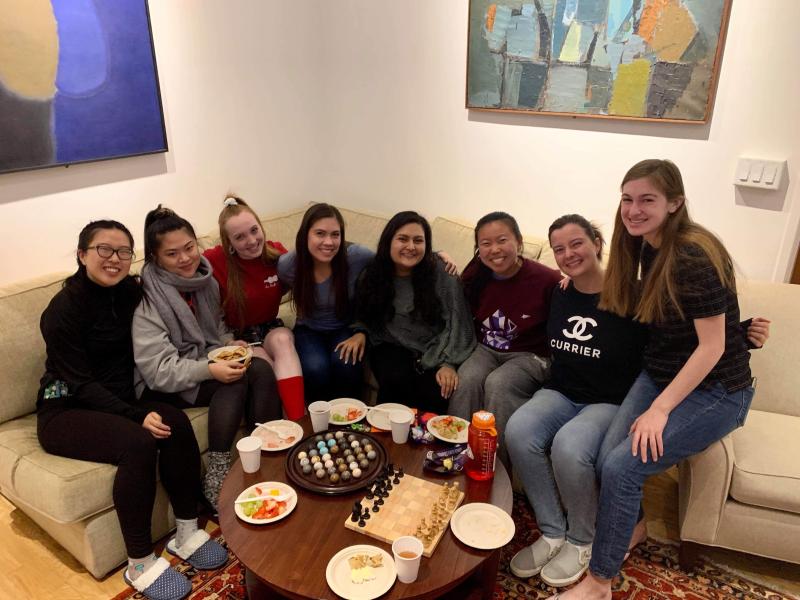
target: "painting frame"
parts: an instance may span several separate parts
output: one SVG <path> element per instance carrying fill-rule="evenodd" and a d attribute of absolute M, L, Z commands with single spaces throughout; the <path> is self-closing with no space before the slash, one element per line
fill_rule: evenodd
<path fill-rule="evenodd" d="M 474 84 L 475 74 L 475 58 L 482 50 L 485 55 L 489 48 L 477 48 L 480 44 L 489 45 L 486 34 L 489 22 L 488 11 L 484 10 L 484 6 L 502 6 L 506 7 L 510 5 L 531 6 L 536 10 L 540 32 L 546 28 L 541 26 L 542 4 L 552 5 L 554 11 L 551 16 L 555 19 L 559 10 L 570 4 L 574 7 L 580 2 L 608 5 L 608 0 L 527 0 L 508 0 L 504 3 L 491 0 L 469 0 L 465 107 L 470 110 L 490 112 L 592 119 L 615 120 L 655 123 L 690 124 L 704 125 L 710 122 L 716 95 L 733 0 L 719 0 L 719 25 L 712 30 L 716 35 L 716 42 L 712 52 L 708 52 L 705 58 L 706 62 L 699 62 L 694 68 L 701 67 L 707 71 L 707 78 L 701 85 L 707 83 L 706 90 L 702 97 L 702 110 L 698 111 L 695 105 L 691 118 L 682 114 L 674 115 L 626 114 L 618 110 L 610 114 L 602 112 L 601 105 L 594 107 L 578 106 L 578 110 L 551 110 L 540 107 L 514 106 L 505 96 L 503 86 L 506 82 L 506 72 L 502 72 L 503 81 L 500 86 L 498 98 L 492 98 L 496 102 L 486 103 L 475 102 L 476 92 L 486 92 Z M 563 63 L 557 58 L 553 58 L 555 45 L 551 36 L 550 47 L 545 50 L 551 53 L 543 60 L 539 60 L 505 56 L 503 65 L 538 62 L 545 65 L 537 67 L 540 72 L 546 69 L 545 81 L 549 83 L 549 77 L 554 68 L 564 67 L 565 71 L 570 69 L 593 68 L 590 56 L 589 65 L 585 62 Z M 631 0 L 634 15 L 628 14 L 628 18 L 636 19 L 636 8 L 638 4 L 639 18 L 646 8 L 656 5 L 679 4 L 684 8 L 683 3 L 690 0 Z M 655 78 L 651 73 L 645 93 L 646 102 L 650 97 L 650 86 Z M 655 51 L 650 48 L 650 53 L 636 58 L 652 61 Z M 700 36 L 700 29 L 698 26 L 695 38 L 691 39 L 687 48 L 696 43 Z M 591 100 L 589 77 L 587 77 L 585 98 Z M 696 94 L 684 104 L 698 103 Z M 546 83 L 542 83 L 540 94 L 545 94 Z M 686 72 L 686 68 L 682 63 L 678 68 Z M 476 31 L 476 25 L 481 25 L 481 33 Z M 650 111 L 650 105 L 645 103 L 645 111 Z M 539 49 L 544 48 L 544 43 L 541 39 Z M 512 9 L 522 15 L 522 9 Z M 506 39 L 506 51 L 511 47 Z M 557 100 L 549 103 L 558 107 Z M 639 31 L 633 28 L 634 35 L 638 35 Z M 655 60 L 653 64 L 666 61 Z M 658 98 L 657 91 L 651 93 Z M 520 51 L 515 45 L 514 52 Z M 522 81 L 522 74 L 517 77 Z M 594 42 L 598 39 L 596 32 Z M 496 57 L 493 62 L 499 63 Z M 580 89 L 577 85 L 572 89 Z M 522 69 L 524 76 L 525 64 Z M 668 71 L 662 68 L 660 72 Z M 617 106 L 625 105 L 619 102 Z M 593 108 L 597 112 L 590 112 Z"/>
<path fill-rule="evenodd" d="M 0 117 L 0 140 L 16 139 L 19 149 L 24 143 L 11 135 L 39 135 L 32 145 L 36 148 L 51 146 L 52 159 L 42 159 L 44 151 L 30 157 L 13 154 L 11 149 L 0 153 L 0 175 L 157 154 L 169 152 L 169 146 L 148 0 L 123 0 L 113 3 L 84 0 L 67 4 L 61 0 L 53 0 L 50 4 L 56 28 L 56 46 L 52 96 L 44 99 L 21 94 L 0 77 L 0 108 L 5 100 L 14 108 L 29 102 L 38 112 L 37 123 L 25 122 L 28 112 L 6 113 L 5 121 Z M 87 77 L 86 61 L 77 60 L 83 52 L 98 64 L 94 71 L 94 79 Z M 44 27 L 30 31 L 29 45 L 38 42 L 37 34 L 50 31 Z M 58 120 L 58 102 L 67 107 L 64 111 L 71 118 Z M 81 15 L 79 8 L 96 11 L 94 21 Z M 46 12 L 41 1 L 27 6 L 36 6 L 40 12 L 34 17 L 41 18 Z M 72 32 L 74 45 L 70 46 L 64 38 L 62 30 Z M 49 108 L 49 118 L 45 121 L 42 117 L 42 106 Z M 60 86 L 64 81 L 70 93 L 63 92 Z M 87 40 L 93 40 L 95 47 L 87 49 Z M 21 22 L 36 21 L 29 14 Z M 60 10 L 66 23 L 58 20 Z M 66 56 L 69 68 L 62 67 Z M 69 150 L 59 155 L 59 150 L 65 147 Z"/>

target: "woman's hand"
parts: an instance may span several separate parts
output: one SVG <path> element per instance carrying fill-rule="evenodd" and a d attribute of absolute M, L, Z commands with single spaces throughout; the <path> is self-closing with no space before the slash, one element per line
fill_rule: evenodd
<path fill-rule="evenodd" d="M 664 449 L 662 435 L 668 419 L 668 413 L 657 406 L 651 405 L 651 407 L 637 418 L 631 426 L 630 431 L 633 456 L 640 455 L 643 463 L 647 462 L 648 445 L 654 463 L 664 454 Z"/>
<path fill-rule="evenodd" d="M 167 439 L 171 434 L 171 430 L 169 426 L 163 423 L 161 416 L 156 412 L 149 412 L 146 416 L 141 425 L 152 434 L 151 435 L 157 439 Z"/>
<path fill-rule="evenodd" d="M 571 280 L 571 278 L 570 277 L 565 275 L 559 282 L 558 284 L 561 290 L 566 290 L 568 287 Z"/>
<path fill-rule="evenodd" d="M 209 363 L 208 367 L 211 374 L 214 379 L 222 383 L 231 383 L 241 379 L 246 370 L 243 364 L 236 361 L 219 361 L 210 363 Z"/>
<path fill-rule="evenodd" d="M 441 396 L 447 400 L 457 388 L 458 384 L 458 377 L 456 372 L 452 367 L 446 366 L 441 366 L 437 372 L 435 377 L 437 382 L 440 386 L 441 390 Z"/>
<path fill-rule="evenodd" d="M 452 258 L 447 252 L 443 251 L 439 251 L 435 254 L 445 263 L 444 266 L 446 272 L 451 275 L 458 275 L 458 268 Z"/>
<path fill-rule="evenodd" d="M 763 347 L 770 335 L 770 320 L 760 317 L 755 317 L 752 320 L 747 330 L 747 338 L 756 349 Z"/>
<path fill-rule="evenodd" d="M 349 338 L 336 345 L 334 351 L 339 353 L 339 357 L 346 365 L 352 358 L 352 364 L 359 362 L 363 359 L 365 348 L 366 337 L 364 333 L 359 332 L 354 334 Z"/>

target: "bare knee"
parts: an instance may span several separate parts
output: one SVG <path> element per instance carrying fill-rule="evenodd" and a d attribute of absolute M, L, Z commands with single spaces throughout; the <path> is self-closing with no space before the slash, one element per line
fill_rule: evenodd
<path fill-rule="evenodd" d="M 284 326 L 270 331 L 266 337 L 263 345 L 268 354 L 274 356 L 289 352 L 294 353 L 294 337 L 292 331 Z"/>

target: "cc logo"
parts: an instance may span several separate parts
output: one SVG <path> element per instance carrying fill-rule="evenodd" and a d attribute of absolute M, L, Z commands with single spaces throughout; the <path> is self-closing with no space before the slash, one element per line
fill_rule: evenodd
<path fill-rule="evenodd" d="M 587 341 L 593 337 L 592 333 L 585 334 L 588 324 L 595 328 L 598 324 L 594 319 L 580 316 L 573 316 L 566 320 L 569 322 L 574 322 L 572 331 L 562 330 L 563 335 L 568 338 L 583 341 Z"/>

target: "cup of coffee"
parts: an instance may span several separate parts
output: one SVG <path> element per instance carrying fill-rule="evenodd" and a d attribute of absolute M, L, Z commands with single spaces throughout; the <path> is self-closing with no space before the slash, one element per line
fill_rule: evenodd
<path fill-rule="evenodd" d="M 308 410 L 311 420 L 312 428 L 315 433 L 326 430 L 328 429 L 331 410 L 330 402 L 325 401 L 315 401 L 308 406 Z"/>
<path fill-rule="evenodd" d="M 424 549 L 423 543 L 418 538 L 411 536 L 401 536 L 394 541 L 392 545 L 392 550 L 396 568 L 398 580 L 402 583 L 413 583 L 417 578 L 421 559 Z"/>
<path fill-rule="evenodd" d="M 408 438 L 411 424 L 413 420 L 413 414 L 404 410 L 392 410 L 389 414 L 389 418 L 391 426 L 392 436 L 393 441 L 398 444 L 402 444 L 406 443 Z"/>
<path fill-rule="evenodd" d="M 255 473 L 260 469 L 261 455 L 261 450 L 263 441 L 260 437 L 252 436 L 247 436 L 242 438 L 237 442 L 236 447 L 239 454 L 244 473 Z"/>

